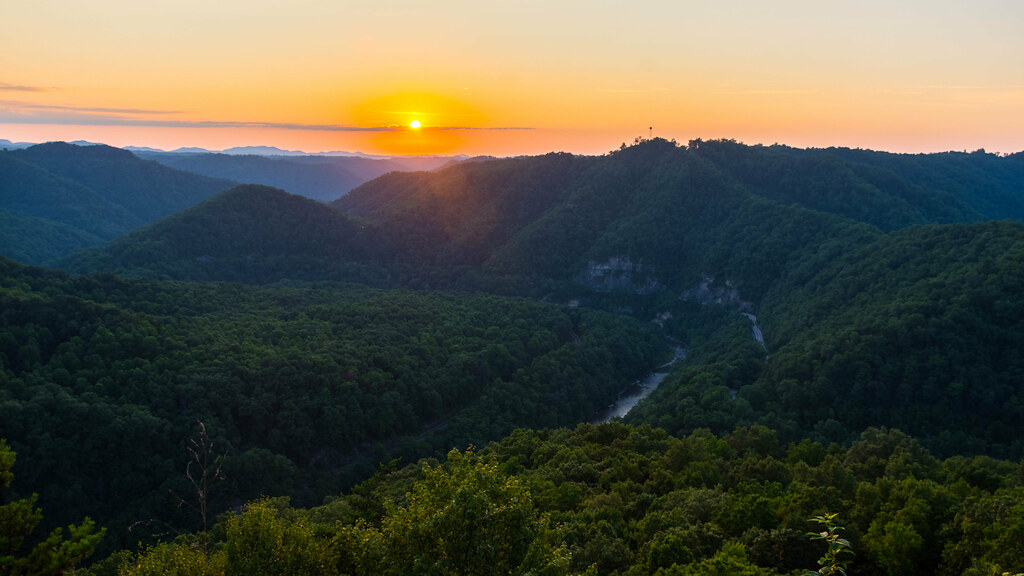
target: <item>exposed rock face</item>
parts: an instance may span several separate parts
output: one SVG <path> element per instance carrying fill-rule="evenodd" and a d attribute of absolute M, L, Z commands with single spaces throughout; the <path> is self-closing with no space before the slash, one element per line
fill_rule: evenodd
<path fill-rule="evenodd" d="M 629 256 L 614 256 L 603 262 L 590 261 L 581 276 L 580 282 L 596 292 L 610 292 L 614 290 L 621 290 L 636 294 L 650 294 L 663 288 L 662 284 L 645 270 L 642 261 L 634 263 Z"/>
<path fill-rule="evenodd" d="M 715 284 L 715 278 L 711 276 L 704 276 L 699 284 L 682 293 L 681 297 L 685 300 L 693 299 L 705 304 L 714 303 L 748 313 L 753 311 L 752 303 L 741 298 L 738 291 L 731 281 L 727 280 L 723 283 Z"/>

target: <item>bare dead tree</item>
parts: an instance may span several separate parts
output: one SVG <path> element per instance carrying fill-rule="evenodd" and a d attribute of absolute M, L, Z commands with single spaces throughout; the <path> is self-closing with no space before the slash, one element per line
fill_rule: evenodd
<path fill-rule="evenodd" d="M 203 542 L 203 551 L 207 556 L 209 552 L 208 517 L 209 491 L 213 484 L 224 479 L 221 463 L 226 454 L 214 455 L 213 450 L 213 444 L 210 440 L 203 422 L 198 420 L 199 430 L 198 438 L 189 438 L 188 449 L 191 457 L 186 467 L 186 476 L 195 490 L 195 500 L 183 497 L 171 489 L 171 493 L 178 501 L 179 508 L 183 506 L 194 510 L 199 516 L 202 522 Z"/>

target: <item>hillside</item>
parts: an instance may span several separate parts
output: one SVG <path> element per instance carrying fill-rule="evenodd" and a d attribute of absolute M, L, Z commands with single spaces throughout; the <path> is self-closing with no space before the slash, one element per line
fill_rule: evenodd
<path fill-rule="evenodd" d="M 901 178 L 887 168 L 844 160 L 832 150 L 816 154 L 715 142 L 681 146 L 654 140 L 599 158 L 560 155 L 464 163 L 431 173 L 392 173 L 360 187 L 331 205 L 348 216 L 268 190 L 242 188 L 97 251 L 91 262 L 80 256 L 68 261 L 72 270 L 116 272 L 183 279 L 257 282 L 347 280 L 391 285 L 474 288 L 578 302 L 660 321 L 668 334 L 691 347 L 690 357 L 630 421 L 654 423 L 681 434 L 703 426 L 724 433 L 739 425 L 764 424 L 777 429 L 789 440 L 807 436 L 844 442 L 869 425 L 904 428 L 941 455 L 986 453 L 1010 458 L 1024 454 L 1024 446 L 1012 433 L 1024 423 L 1017 376 L 1023 368 L 1013 350 L 1024 349 L 1024 329 L 1010 321 L 1013 302 L 1024 290 L 1014 279 L 1021 266 L 1022 227 L 1017 223 L 934 225 L 939 221 L 980 219 L 983 208 L 958 192 L 947 192 Z M 766 350 L 749 337 L 749 322 L 739 312 L 759 314 Z M 1012 167 L 962 177 L 1012 184 Z M 887 234 L 873 224 L 901 225 Z M 706 311 L 698 301 L 725 304 Z M 1014 160 L 983 157 L 985 162 Z"/>
<path fill-rule="evenodd" d="M 579 292 L 683 292 L 707 276 L 732 281 L 746 301 L 757 302 L 789 266 L 806 258 L 805 251 L 832 244 L 839 237 L 854 245 L 873 240 L 880 232 L 915 225 L 1024 216 L 1010 199 L 1024 176 L 1014 159 L 983 156 L 977 169 L 964 171 L 961 186 L 997 189 L 985 198 L 967 195 L 960 188 L 942 189 L 933 181 L 922 183 L 899 175 L 912 172 L 898 155 L 871 156 L 861 162 L 842 158 L 854 151 L 795 151 L 781 147 L 749 147 L 725 141 L 696 142 L 684 147 L 656 139 L 598 158 L 560 155 L 460 163 L 434 172 L 392 173 L 364 184 L 332 203 L 332 207 L 357 220 L 380 265 L 402 284 L 420 286 L 458 285 L 544 296 L 553 291 L 567 298 Z M 75 270 L 127 272 L 137 265 L 110 258 L 101 265 L 74 264 Z M 197 280 L 224 278 L 190 271 L 173 277 Z M 321 279 L 339 279 L 328 264 Z M 174 268 L 155 259 L 146 267 Z M 316 266 L 300 278 L 316 280 Z M 293 273 L 284 270 L 266 277 L 281 278 Z M 913 157 L 916 163 L 943 161 Z M 227 251 L 243 253 L 242 245 Z"/>
<path fill-rule="evenodd" d="M 50 143 L 17 150 L 0 152 L 0 211 L 5 224 L 0 233 L 0 253 L 27 263 L 42 264 L 83 248 L 107 242 L 133 229 L 183 209 L 228 187 L 228 182 L 171 169 L 155 163 L 141 160 L 128 152 L 104 146 L 78 146 L 62 143 Z"/>
<path fill-rule="evenodd" d="M 650 423 L 680 434 L 704 426 L 722 434 L 738 426 L 758 423 L 773 426 L 790 439 L 811 436 L 821 441 L 845 442 L 865 426 L 895 426 L 919 438 L 925 446 L 942 455 L 983 453 L 1008 458 L 1020 458 L 1024 448 L 1017 432 L 1024 424 L 1020 374 L 1024 373 L 1024 325 L 1019 303 L 1024 290 L 1024 230 L 1019 223 L 998 222 L 909 228 L 826 255 L 814 254 L 776 283 L 756 307 L 769 356 L 752 340 L 749 321 L 740 321 L 721 333 L 720 340 L 704 346 L 645 403 L 627 417 L 629 421 Z"/>
<path fill-rule="evenodd" d="M 377 159 L 353 157 L 321 156 L 276 156 L 211 153 L 199 154 L 148 152 L 138 152 L 141 158 L 150 159 L 174 168 L 212 177 L 227 179 L 241 183 L 260 184 L 284 189 L 290 193 L 304 196 L 323 202 L 329 202 L 335 200 L 360 184 L 392 171 L 408 171 L 431 170 L 449 162 L 447 157 L 420 157 Z"/>
<path fill-rule="evenodd" d="M 229 187 L 229 182 L 169 168 L 158 163 L 141 159 L 127 151 L 102 145 L 80 146 L 57 142 L 9 152 L 13 156 L 41 167 L 50 172 L 83 184 L 109 201 L 120 205 L 147 223 L 189 207 L 210 196 Z"/>
<path fill-rule="evenodd" d="M 134 231 L 110 244 L 79 253 L 58 263 L 64 268 L 76 272 L 101 270 L 128 275 L 185 280 L 230 281 L 260 284 L 291 279 L 353 281 L 378 284 L 385 273 L 368 267 L 377 249 L 356 222 L 317 202 L 273 188 L 256 185 L 239 185 L 186 210 Z"/>
<path fill-rule="evenodd" d="M 60 176 L 6 153 L 0 153 L 0 210 L 5 224 L 0 230 L 0 253 L 27 262 L 41 263 L 75 250 L 109 241 L 126 231 L 142 224 L 142 220 L 84 185 Z"/>
<path fill-rule="evenodd" d="M 602 272 L 681 289 L 705 272 L 740 280 L 747 274 L 749 298 L 755 299 L 777 270 L 785 265 L 777 260 L 791 250 L 848 234 L 850 219 L 887 231 L 914 225 L 1024 217 L 1024 171 L 1019 161 L 987 155 L 926 155 L 906 157 L 882 153 L 863 155 L 841 150 L 804 151 L 778 147 L 745 146 L 727 141 L 695 141 L 683 148 L 657 138 L 600 158 L 557 159 L 548 157 L 468 163 L 425 175 L 396 174 L 365 184 L 331 205 L 385 227 L 410 259 L 434 259 L 441 264 L 482 266 L 486 274 L 543 276 L 551 279 L 597 281 Z M 919 178 L 918 165 L 930 166 L 929 173 L 959 174 L 956 186 L 948 178 Z M 765 249 L 755 257 L 733 262 L 731 252 L 744 252 Z M 969 194 L 964 190 L 989 190 L 989 194 Z M 763 268 L 755 273 L 746 272 L 751 266 Z M 828 220 L 823 212 L 840 217 Z M 871 234 L 865 228 L 853 234 Z"/>

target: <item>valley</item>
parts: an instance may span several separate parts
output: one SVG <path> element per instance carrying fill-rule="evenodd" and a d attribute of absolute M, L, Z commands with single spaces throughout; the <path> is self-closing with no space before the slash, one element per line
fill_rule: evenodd
<path fill-rule="evenodd" d="M 0 435 L 18 456 L 14 496 L 38 493 L 48 529 L 91 518 L 107 529 L 93 574 L 115 573 L 118 563 L 150 545 L 122 574 L 196 549 L 128 528 L 151 520 L 195 533 L 202 525 L 167 494 L 188 492 L 186 444 L 201 421 L 224 465 L 225 479 L 210 494 L 219 555 L 261 521 L 299 538 L 301 517 L 335 540 L 322 551 L 340 574 L 399 571 L 401 554 L 398 522 L 435 497 L 469 498 L 459 482 L 523 496 L 519 529 L 561 573 L 680 575 L 717 562 L 751 574 L 783 574 L 803 567 L 807 517 L 839 510 L 866 574 L 971 573 L 971 566 L 1011 566 L 1017 557 L 997 542 L 1021 526 L 1019 505 L 997 519 L 994 510 L 1020 496 L 1024 419 L 1024 163 L 1019 157 L 975 153 L 900 155 L 858 150 L 747 146 L 728 140 L 679 143 L 654 138 L 598 157 L 562 154 L 407 166 L 426 170 L 383 173 L 320 201 L 267 185 L 234 183 L 249 168 L 322 183 L 339 176 L 319 160 L 190 157 L 219 178 L 191 174 L 117 149 L 50 144 L 0 153 L 0 253 Z"/>

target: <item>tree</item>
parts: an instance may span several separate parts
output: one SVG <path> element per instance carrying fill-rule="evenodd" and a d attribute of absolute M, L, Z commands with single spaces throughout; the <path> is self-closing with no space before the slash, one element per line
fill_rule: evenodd
<path fill-rule="evenodd" d="M 534 508 L 529 491 L 518 479 L 501 474 L 494 463 L 482 463 L 473 452 L 462 453 L 454 449 L 449 453 L 447 467 L 424 469 L 424 478 L 414 486 L 405 506 L 391 506 L 383 523 L 384 565 L 390 573 L 433 575 L 499 575 L 522 574 L 557 575 L 567 573 L 568 553 L 553 530 Z"/>
<path fill-rule="evenodd" d="M 80 525 L 68 525 L 66 540 L 62 528 L 56 528 L 44 539 L 33 547 L 30 543 L 32 533 L 43 517 L 40 509 L 35 507 L 36 497 L 35 493 L 31 497 L 12 501 L 0 506 L 0 573 L 13 576 L 40 576 L 61 574 L 88 558 L 105 533 L 105 529 L 93 532 L 94 524 L 88 517 Z M 13 479 L 12 469 L 17 455 L 7 446 L 5 439 L 0 439 L 0 491 L 7 491 Z"/>
<path fill-rule="evenodd" d="M 196 512 L 202 521 L 203 545 L 203 553 L 209 555 L 208 511 L 209 491 L 212 484 L 224 478 L 220 464 L 222 457 L 212 456 L 213 444 L 210 440 L 203 422 L 199 421 L 199 432 L 198 439 L 190 437 L 188 449 L 191 457 L 186 467 L 186 476 L 196 492 L 195 502 L 180 496 L 172 490 L 171 493 L 179 500 L 179 506 L 186 506 Z"/>

